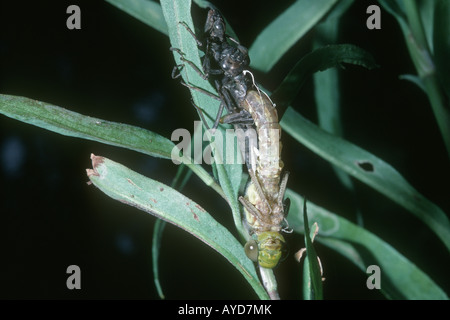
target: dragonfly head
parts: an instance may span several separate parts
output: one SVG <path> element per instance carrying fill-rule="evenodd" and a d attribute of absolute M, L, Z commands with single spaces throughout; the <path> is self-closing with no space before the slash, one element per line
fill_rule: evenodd
<path fill-rule="evenodd" d="M 253 261 L 258 262 L 261 267 L 271 269 L 277 266 L 279 262 L 284 255 L 284 251 L 285 243 L 284 237 L 278 232 L 270 231 L 266 231 L 258 235 L 257 240 L 251 240 L 247 242 L 245 246 L 245 250 L 247 257 Z"/>

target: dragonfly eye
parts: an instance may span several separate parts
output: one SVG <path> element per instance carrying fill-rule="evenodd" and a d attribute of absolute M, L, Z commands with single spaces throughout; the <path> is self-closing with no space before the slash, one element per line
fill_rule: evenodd
<path fill-rule="evenodd" d="M 253 261 L 253 262 L 257 262 L 258 260 L 258 245 L 256 241 L 254 240 L 249 240 L 245 245 L 244 247 L 245 253 L 249 259 Z"/>

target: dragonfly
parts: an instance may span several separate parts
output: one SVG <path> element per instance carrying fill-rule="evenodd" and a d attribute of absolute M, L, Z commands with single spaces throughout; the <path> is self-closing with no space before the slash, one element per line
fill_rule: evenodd
<path fill-rule="evenodd" d="M 239 198 L 244 208 L 247 222 L 253 231 L 254 237 L 245 244 L 246 255 L 252 260 L 258 262 L 261 267 L 270 269 L 276 267 L 286 251 L 285 239 L 280 231 L 289 232 L 286 219 L 289 208 L 289 200 L 284 201 L 284 196 L 289 175 L 288 171 L 282 174 L 283 164 L 281 157 L 281 128 L 279 124 L 276 108 L 268 96 L 256 90 L 249 90 L 245 98 L 240 102 L 240 106 L 251 114 L 257 131 L 258 141 L 258 148 L 251 151 L 256 153 L 256 166 L 255 171 L 249 169 L 250 182 L 247 186 L 245 194 Z"/>
<path fill-rule="evenodd" d="M 241 143 L 249 147 L 241 147 L 250 178 L 244 196 L 240 196 L 239 200 L 243 206 L 246 220 L 249 228 L 251 237 L 244 247 L 247 257 L 264 268 L 272 269 L 276 267 L 285 254 L 286 242 L 281 232 L 289 232 L 286 218 L 289 208 L 289 199 L 284 199 L 289 172 L 282 174 L 283 168 L 283 163 L 281 159 L 281 130 L 275 105 L 266 93 L 257 86 L 252 73 L 247 69 L 250 62 L 247 49 L 238 42 L 226 34 L 226 25 L 223 18 L 217 10 L 210 8 L 205 25 L 205 44 L 198 40 L 194 33 L 184 22 L 180 22 L 192 35 L 200 48 L 204 48 L 205 56 L 202 64 L 203 72 L 196 67 L 193 63 L 183 57 L 183 53 L 179 49 L 170 48 L 179 53 L 181 60 L 192 67 L 205 80 L 215 76 L 222 78 L 214 81 L 219 97 L 192 85 L 182 82 L 183 85 L 219 99 L 221 103 L 213 128 L 214 130 L 221 123 L 226 123 L 234 125 L 235 129 L 256 130 L 257 141 L 249 144 Z M 182 66 L 175 66 L 172 77 L 177 78 L 176 70 L 180 70 Z M 228 114 L 222 117 L 223 107 L 227 110 Z M 201 109 L 194 104 L 204 121 Z"/>

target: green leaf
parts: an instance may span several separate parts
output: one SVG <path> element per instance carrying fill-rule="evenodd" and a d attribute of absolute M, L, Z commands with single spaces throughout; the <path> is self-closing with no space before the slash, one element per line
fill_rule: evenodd
<path fill-rule="evenodd" d="M 306 55 L 300 60 L 296 64 L 285 78 L 280 85 L 274 92 L 271 97 L 278 105 L 284 108 L 288 106 L 296 96 L 301 87 L 307 78 L 317 71 L 322 71 L 334 67 L 340 66 L 344 63 L 354 64 L 365 67 L 369 69 L 373 69 L 377 66 L 371 54 L 364 50 L 356 46 L 347 44 L 342 44 L 338 45 L 331 45 L 320 48 Z M 279 113 L 284 112 L 281 109 Z"/>
<path fill-rule="evenodd" d="M 383 0 L 379 0 L 380 4 L 396 18 L 402 30 L 409 53 L 419 76 L 423 83 L 445 145 L 448 154 L 450 157 L 450 114 L 447 101 L 450 95 L 448 91 L 447 79 L 445 75 L 439 79 L 437 77 L 433 57 L 428 47 L 429 39 L 426 39 L 426 33 L 423 27 L 422 21 L 416 1 Z M 448 1 L 443 1 L 444 5 L 438 9 L 436 5 L 435 18 L 435 32 L 433 38 L 441 38 L 442 40 L 436 41 L 433 39 L 435 53 L 440 56 L 439 61 L 440 67 L 446 68 L 446 62 L 442 63 L 442 59 L 446 59 L 448 52 L 448 47 L 440 52 L 439 45 L 443 45 L 445 47 L 448 42 L 448 35 L 446 31 L 448 28 Z M 447 97 L 446 98 L 442 88 L 447 89 Z M 439 84 L 440 79 L 445 84 Z"/>
<path fill-rule="evenodd" d="M 87 116 L 53 105 L 43 102 L 27 98 L 0 94 L 0 113 L 17 120 L 43 128 L 63 135 L 90 140 L 121 147 L 136 151 L 152 156 L 167 159 L 171 159 L 171 152 L 174 146 L 173 142 L 157 134 L 147 130 L 126 124 L 111 122 L 100 119 Z"/>
<path fill-rule="evenodd" d="M 434 14 L 436 6 L 439 1 L 433 0 L 434 1 L 424 0 L 419 0 L 418 2 L 419 8 L 419 12 L 423 25 L 424 30 L 430 51 L 434 53 L 433 42 L 433 37 L 434 19 L 435 21 Z"/>
<path fill-rule="evenodd" d="M 317 72 L 313 74 L 314 86 L 314 94 L 317 111 L 318 123 L 321 128 L 338 136 L 342 136 L 343 131 L 341 118 L 340 105 L 340 91 L 338 69 L 332 68 L 321 72 Z M 314 48 L 320 48 L 328 44 L 335 44 L 338 38 L 339 17 L 344 13 L 353 2 L 353 0 L 340 2 L 332 11 L 325 21 L 317 25 L 315 29 L 316 35 L 314 39 Z M 333 170 L 340 181 L 350 192 L 354 193 L 354 188 L 351 178 L 343 171 L 333 165 Z"/>
<path fill-rule="evenodd" d="M 166 222 L 163 220 L 158 219 L 155 223 L 153 231 L 152 246 L 152 261 L 154 280 L 155 285 L 158 294 L 161 299 L 164 299 L 165 297 L 162 290 L 162 287 L 159 280 L 159 256 L 162 237 L 163 232 L 165 228 Z"/>
<path fill-rule="evenodd" d="M 307 289 L 303 291 L 306 293 L 306 299 L 311 300 L 322 300 L 323 298 L 322 277 L 319 264 L 317 255 L 313 246 L 312 241 L 313 236 L 310 231 L 308 219 L 306 199 L 304 199 L 303 212 L 304 232 L 305 238 L 306 254 L 307 254 L 304 266 L 305 270 L 304 285 Z M 296 209 L 294 212 L 298 212 Z"/>
<path fill-rule="evenodd" d="M 356 0 L 339 0 L 333 8 L 327 15 L 322 23 L 318 24 L 320 25 L 324 23 L 326 24 L 332 20 L 336 20 L 335 21 L 339 20 L 344 13 L 352 6 L 355 1 Z M 335 30 L 333 30 L 333 34 L 337 34 L 338 32 L 338 28 Z M 335 41 L 330 42 L 334 44 Z M 323 35 L 321 33 L 320 37 Z M 317 38 L 317 36 L 314 37 Z"/>
<path fill-rule="evenodd" d="M 421 78 L 415 75 L 409 74 L 405 74 L 403 75 L 399 75 L 399 79 L 409 81 L 413 83 L 418 87 L 426 94 L 426 89 Z"/>
<path fill-rule="evenodd" d="M 127 13 L 135 18 L 160 32 L 164 34 L 168 33 L 166 24 L 162 14 L 161 5 L 157 2 L 146 0 L 105 0 L 108 2 L 123 11 Z"/>
<path fill-rule="evenodd" d="M 173 142 L 153 132 L 137 127 L 125 124 L 113 122 L 87 116 L 56 106 L 43 102 L 27 98 L 0 94 L 0 112 L 8 117 L 52 131 L 63 135 L 95 141 L 132 150 L 156 157 L 167 159 L 171 159 L 171 153 L 175 146 Z M 212 178 L 200 165 L 189 163 L 188 165 L 191 170 L 199 176 L 202 181 L 213 189 L 220 195 L 226 199 L 221 188 L 216 183 Z"/>
<path fill-rule="evenodd" d="M 383 7 L 383 8 L 396 18 L 398 22 L 401 26 L 403 28 L 407 26 L 407 19 L 405 14 L 402 0 L 378 0 L 378 1 Z"/>
<path fill-rule="evenodd" d="M 317 0 L 313 1 L 307 0 L 298 0 L 291 5 L 287 10 L 280 15 L 261 32 L 249 49 L 249 54 L 251 58 L 251 67 L 267 73 L 291 47 L 315 25 L 337 2 L 337 0 Z"/>
<path fill-rule="evenodd" d="M 378 265 L 381 270 L 381 290 L 388 297 L 395 299 L 448 299 L 446 293 L 426 274 L 392 247 L 372 233 L 331 212 L 308 201 L 308 215 L 309 221 L 319 223 L 319 233 L 315 240 L 325 244 L 348 258 L 354 263 L 365 273 L 369 265 Z M 294 229 L 294 232 L 305 233 L 304 220 L 300 212 L 304 202 L 304 198 L 288 189 L 286 195 L 291 201 L 290 214 L 288 218 L 290 227 Z M 324 265 L 324 276 L 326 277 L 327 265 Z"/>
<path fill-rule="evenodd" d="M 291 108 L 288 108 L 281 122 L 282 128 L 295 139 L 311 150 L 357 179 L 370 186 L 395 202 L 408 210 L 427 225 L 441 239 L 448 249 L 450 249 L 450 223 L 445 213 L 437 206 L 427 199 L 410 185 L 392 166 L 368 152 L 340 138 L 323 131 Z"/>
<path fill-rule="evenodd" d="M 87 174 L 91 182 L 104 193 L 110 197 L 128 205 L 133 206 L 168 222 L 190 233 L 214 249 L 227 259 L 246 279 L 261 299 L 268 299 L 267 294 L 259 281 L 253 263 L 246 257 L 242 246 L 229 231 L 212 218 L 200 205 L 164 184 L 141 175 L 116 162 L 103 157 L 91 155 L 93 169 L 87 169 Z"/>
<path fill-rule="evenodd" d="M 166 222 L 162 220 L 158 219 L 155 224 L 153 229 L 152 250 L 152 260 L 154 279 L 155 286 L 159 295 L 161 299 L 165 299 L 159 279 L 159 258 L 160 248 L 162 240 L 162 235 L 165 228 Z M 192 171 L 187 169 L 185 165 L 181 164 L 178 168 L 177 173 L 175 177 L 172 182 L 171 187 L 180 191 L 181 192 L 189 179 L 192 175 Z"/>

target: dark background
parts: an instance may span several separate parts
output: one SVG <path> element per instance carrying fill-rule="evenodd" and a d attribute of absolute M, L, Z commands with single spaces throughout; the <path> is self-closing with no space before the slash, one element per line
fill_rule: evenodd
<path fill-rule="evenodd" d="M 158 299 L 152 275 L 151 246 L 154 217 L 110 199 L 94 187 L 88 185 L 85 169 L 91 167 L 89 156 L 93 153 L 110 158 L 163 183 L 170 184 L 177 169 L 171 162 L 90 141 L 66 137 L 4 117 L 0 115 L 0 299 L 41 298 L 135 298 Z M 147 128 L 168 138 L 176 128 L 192 129 L 196 114 L 190 103 L 190 92 L 169 77 L 174 64 L 167 37 L 107 3 L 98 1 L 50 1 L 0 2 L 0 92 L 40 100 L 91 116 Z M 341 73 L 342 114 L 346 139 L 358 145 L 391 164 L 420 192 L 448 213 L 450 208 L 448 199 L 450 175 L 448 158 L 427 98 L 414 84 L 397 79 L 399 74 L 415 73 L 398 26 L 387 12 L 382 11 L 382 30 L 369 31 L 366 27 L 366 7 L 376 1 L 357 1 L 342 19 L 340 43 L 353 43 L 371 52 L 381 67 L 373 71 L 351 66 Z M 225 299 L 256 298 L 254 292 L 236 269 L 217 253 L 186 232 L 169 225 L 164 232 L 160 261 L 160 279 L 167 299 Z M 427 273 L 448 293 L 450 286 L 448 275 L 448 252 L 434 234 L 411 214 L 363 184 L 355 181 L 357 205 L 363 214 L 365 227 L 393 246 Z M 283 161 L 291 173 L 289 187 L 316 203 L 355 222 L 354 200 L 341 186 L 327 163 L 285 134 Z M 367 276 L 347 260 L 322 245 L 316 245 L 325 270 L 324 292 L 327 299 L 365 299 L 384 298 L 379 292 L 368 290 L 365 285 Z M 263 28 L 294 1 L 287 1 L 243 7 L 244 1 L 214 1 L 232 26 L 243 45 L 249 46 Z M 230 212 L 225 202 L 194 176 L 184 192 L 235 233 Z M 274 90 L 296 61 L 311 49 L 312 32 L 289 51 L 268 75 L 255 73 L 259 82 L 270 90 Z M 290 255 L 276 270 L 281 298 L 301 298 L 301 268 Z M 316 121 L 312 81 L 308 81 L 300 93 L 293 107 L 312 121 Z M 71 3 L 81 7 L 82 30 L 66 29 L 66 9 Z M 66 268 L 73 264 L 81 266 L 81 290 L 66 289 Z M 206 11 L 194 10 L 197 27 L 203 27 Z M 302 244 L 301 235 L 288 238 L 292 244 Z"/>

